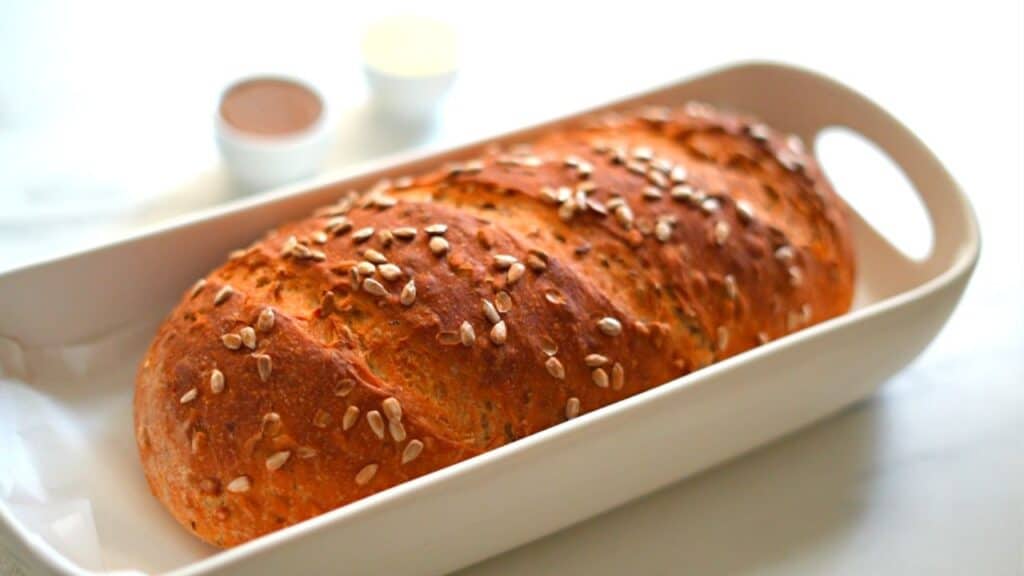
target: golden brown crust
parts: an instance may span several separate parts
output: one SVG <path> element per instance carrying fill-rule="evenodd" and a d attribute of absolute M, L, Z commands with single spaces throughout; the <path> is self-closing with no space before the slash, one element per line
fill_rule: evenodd
<path fill-rule="evenodd" d="M 273 231 L 190 289 L 159 331 L 139 371 L 135 401 L 136 435 L 150 488 L 181 523 L 207 542 L 228 547 L 305 519 L 543 429 L 848 310 L 855 266 L 843 205 L 799 142 L 745 119 L 693 103 L 685 108 L 608 116 L 549 134 L 526 148 L 493 151 L 480 160 L 379 186 L 364 195 L 344 194 L 338 204 Z"/>

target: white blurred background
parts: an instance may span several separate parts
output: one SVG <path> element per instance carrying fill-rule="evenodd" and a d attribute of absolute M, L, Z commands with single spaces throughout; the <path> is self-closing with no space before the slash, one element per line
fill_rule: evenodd
<path fill-rule="evenodd" d="M 237 196 L 222 168 L 212 136 L 212 114 L 223 85 L 248 72 L 288 72 L 314 81 L 337 113 L 331 169 L 414 148 L 440 147 L 522 126 L 738 60 L 767 59 L 802 65 L 833 76 L 876 100 L 915 131 L 948 166 L 976 206 L 984 239 L 982 263 L 959 311 L 935 344 L 873 401 L 751 457 L 469 570 L 471 574 L 662 573 L 1023 574 L 1024 570 L 1024 207 L 1022 88 L 1024 13 L 1021 3 L 775 2 L 429 3 L 79 2 L 0 0 L 0 271 L 106 241 Z M 458 79 L 431 127 L 415 130 L 396 128 L 372 114 L 357 47 L 362 30 L 382 15 L 426 10 L 456 27 L 462 51 Z M 897 183 L 875 180 L 886 171 L 841 161 L 832 168 L 839 190 L 907 246 L 922 238 L 913 201 L 892 199 Z M 845 158 L 861 158 L 862 151 L 851 148 Z"/>

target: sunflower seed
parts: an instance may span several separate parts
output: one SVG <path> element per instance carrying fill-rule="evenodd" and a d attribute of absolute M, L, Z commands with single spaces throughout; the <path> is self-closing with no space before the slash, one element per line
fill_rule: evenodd
<path fill-rule="evenodd" d="M 789 281 L 790 285 L 796 287 L 801 285 L 803 280 L 803 274 L 800 268 L 796 266 L 790 266 L 788 270 L 789 277 Z"/>
<path fill-rule="evenodd" d="M 775 258 L 781 262 L 788 262 L 794 259 L 795 253 L 792 247 L 787 245 L 783 245 L 776 249 L 774 253 Z"/>
<path fill-rule="evenodd" d="M 504 345 L 507 339 L 507 330 L 505 322 L 502 320 L 496 323 L 495 323 L 490 332 L 490 340 L 497 345 Z"/>
<path fill-rule="evenodd" d="M 731 299 L 735 300 L 738 295 L 738 288 L 736 280 L 734 276 L 729 274 L 724 277 L 724 283 L 727 295 Z"/>
<path fill-rule="evenodd" d="M 504 291 L 499 291 L 495 296 L 495 306 L 498 312 L 502 314 L 508 313 L 512 307 L 512 300 L 510 295 Z"/>
<path fill-rule="evenodd" d="M 415 438 L 408 443 L 402 453 L 401 462 L 403 465 L 413 461 L 421 454 L 424 447 L 423 442 Z"/>
<path fill-rule="evenodd" d="M 198 391 L 197 388 L 191 388 L 180 397 L 180 403 L 185 404 L 190 402 L 196 399 L 198 395 Z"/>
<path fill-rule="evenodd" d="M 626 203 L 615 207 L 615 215 L 618 221 L 624 228 L 628 230 L 632 228 L 634 220 L 634 216 L 632 211 Z"/>
<path fill-rule="evenodd" d="M 736 201 L 736 211 L 739 219 L 743 224 L 748 224 L 754 220 L 755 214 L 751 205 L 747 201 L 741 200 Z"/>
<path fill-rule="evenodd" d="M 388 281 L 393 281 L 398 279 L 402 276 L 402 272 L 401 268 L 394 264 L 386 263 L 388 264 L 383 264 L 378 267 L 378 271 L 383 278 Z"/>
<path fill-rule="evenodd" d="M 540 343 L 541 349 L 544 354 L 548 356 L 553 356 L 557 354 L 558 350 L 558 345 L 550 337 L 546 336 L 541 336 Z"/>
<path fill-rule="evenodd" d="M 620 321 L 612 317 L 603 317 L 598 322 L 598 326 L 602 333 L 609 336 L 617 336 L 621 334 L 622 328 Z"/>
<path fill-rule="evenodd" d="M 243 345 L 242 338 L 237 334 L 229 333 L 221 336 L 221 339 L 224 346 L 230 350 L 237 350 Z"/>
<path fill-rule="evenodd" d="M 565 222 L 571 221 L 576 211 L 576 202 L 570 199 L 561 204 L 558 210 L 558 214 L 560 219 Z"/>
<path fill-rule="evenodd" d="M 193 298 L 200 293 L 207 284 L 207 279 L 203 278 L 195 282 L 190 291 L 190 298 Z"/>
<path fill-rule="evenodd" d="M 728 347 L 730 333 L 727 326 L 719 326 L 717 329 L 717 348 L 719 351 L 723 351 Z"/>
<path fill-rule="evenodd" d="M 400 227 L 392 230 L 393 236 L 402 240 L 408 241 L 413 239 L 417 236 L 417 232 L 416 228 L 412 227 Z"/>
<path fill-rule="evenodd" d="M 549 303 L 557 305 L 563 305 L 565 302 L 564 298 L 558 291 L 554 290 L 549 290 L 545 292 L 545 298 Z"/>
<path fill-rule="evenodd" d="M 365 227 L 353 232 L 352 237 L 355 242 L 359 243 L 367 240 L 372 237 L 375 231 L 374 227 Z"/>
<path fill-rule="evenodd" d="M 388 422 L 388 429 L 392 437 L 395 442 L 401 442 L 405 440 L 406 436 L 406 432 L 403 424 L 399 421 L 393 421 Z"/>
<path fill-rule="evenodd" d="M 720 202 L 715 198 L 711 197 L 707 197 L 701 201 L 700 206 L 703 211 L 708 214 L 714 213 L 718 211 L 720 207 Z"/>
<path fill-rule="evenodd" d="M 559 195 L 558 190 L 549 186 L 545 186 L 541 188 L 541 196 L 550 202 L 554 204 L 560 204 L 561 200 L 559 199 Z"/>
<path fill-rule="evenodd" d="M 429 235 L 442 235 L 446 233 L 449 227 L 445 224 L 439 223 L 425 226 L 424 231 Z"/>
<path fill-rule="evenodd" d="M 643 162 L 637 161 L 628 161 L 626 164 L 626 168 L 631 172 L 641 176 L 645 176 L 647 171 L 647 167 Z"/>
<path fill-rule="evenodd" d="M 658 188 L 665 188 L 669 186 L 669 180 L 662 171 L 654 170 L 648 170 L 647 175 L 648 180 L 655 186 Z M 659 193 L 659 199 L 660 197 L 660 191 Z"/>
<path fill-rule="evenodd" d="M 370 464 L 363 467 L 356 475 L 354 481 L 359 486 L 363 486 L 369 483 L 373 478 L 377 472 L 378 468 L 378 464 Z"/>
<path fill-rule="evenodd" d="M 600 367 L 605 365 L 610 361 L 607 357 L 600 354 L 589 354 L 584 358 L 585 364 L 589 367 Z"/>
<path fill-rule="evenodd" d="M 513 285 L 521 279 L 525 272 L 526 267 L 522 263 L 516 262 L 509 267 L 507 274 L 507 285 Z"/>
<path fill-rule="evenodd" d="M 384 440 L 385 423 L 379 411 L 371 410 L 366 415 L 367 421 L 372 431 L 379 439 Z"/>
<path fill-rule="evenodd" d="M 599 200 L 592 198 L 588 198 L 586 202 L 586 207 L 592 211 L 603 216 L 607 216 L 608 212 L 607 208 Z"/>
<path fill-rule="evenodd" d="M 612 390 L 619 390 L 623 389 L 625 377 L 624 368 L 620 363 L 616 362 L 613 366 L 612 371 Z"/>
<path fill-rule="evenodd" d="M 730 234 L 730 228 L 727 222 L 721 220 L 716 222 L 714 229 L 714 239 L 716 244 L 720 246 L 724 245 Z"/>
<path fill-rule="evenodd" d="M 257 329 L 262 332 L 269 332 L 273 327 L 275 323 L 275 313 L 273 309 L 269 307 L 262 309 L 259 315 L 256 324 Z"/>
<path fill-rule="evenodd" d="M 211 372 L 210 379 L 210 388 L 212 393 L 217 394 L 221 393 L 223 391 L 225 384 L 225 379 L 223 373 L 218 369 L 214 368 Z"/>
<path fill-rule="evenodd" d="M 429 248 L 433 254 L 440 256 L 449 250 L 449 244 L 447 240 L 440 236 L 431 236 L 429 243 Z"/>
<path fill-rule="evenodd" d="M 553 356 L 548 358 L 545 363 L 545 367 L 548 373 L 553 377 L 560 380 L 564 380 L 565 376 L 565 372 L 564 367 L 557 357 Z"/>
<path fill-rule="evenodd" d="M 667 243 L 671 237 L 672 233 L 672 226 L 667 220 L 659 220 L 655 226 L 654 233 L 657 240 L 663 243 Z"/>
<path fill-rule="evenodd" d="M 493 256 L 493 263 L 495 267 L 500 270 L 505 270 L 518 261 L 516 257 L 511 255 L 505 254 L 497 254 Z"/>
<path fill-rule="evenodd" d="M 472 347 L 476 339 L 473 327 L 468 321 L 463 321 L 460 327 L 460 337 L 462 345 L 466 347 Z"/>
<path fill-rule="evenodd" d="M 231 297 L 234 291 L 231 285 L 225 285 L 216 293 L 213 302 L 215 306 L 219 306 Z"/>
<path fill-rule="evenodd" d="M 296 454 L 299 458 L 303 459 L 307 459 L 315 457 L 318 453 L 316 449 L 308 446 L 301 446 L 296 449 Z"/>
<path fill-rule="evenodd" d="M 346 232 L 352 228 L 352 223 L 346 216 L 337 216 L 328 221 L 325 227 L 325 232 L 335 235 L 340 235 Z"/>
<path fill-rule="evenodd" d="M 325 244 L 328 240 L 328 236 L 325 232 L 321 231 L 317 231 L 311 234 L 311 238 L 315 243 L 320 244 Z"/>
<path fill-rule="evenodd" d="M 653 157 L 653 150 L 648 147 L 637 147 L 632 150 L 632 156 L 638 160 L 645 161 L 650 161 Z"/>
<path fill-rule="evenodd" d="M 382 401 L 382 410 L 389 421 L 401 421 L 403 414 L 402 407 L 399 401 L 395 397 L 390 397 Z"/>
<path fill-rule="evenodd" d="M 456 331 L 442 331 L 437 334 L 436 338 L 439 343 L 445 346 L 453 346 L 461 343 L 461 335 Z"/>
<path fill-rule="evenodd" d="M 269 380 L 272 372 L 272 361 L 270 356 L 265 354 L 253 354 L 253 357 L 256 359 L 258 372 L 261 381 L 266 382 Z"/>
<path fill-rule="evenodd" d="M 694 195 L 694 190 L 691 186 L 683 184 L 683 185 L 674 186 L 670 192 L 672 198 L 679 201 L 684 201 L 691 200 Z"/>
<path fill-rule="evenodd" d="M 358 421 L 360 410 L 357 406 L 349 406 L 344 413 L 342 420 L 342 428 L 344 432 L 352 428 Z"/>
<path fill-rule="evenodd" d="M 255 330 L 250 326 L 245 326 L 239 331 L 239 335 L 242 341 L 243 345 L 250 349 L 255 349 L 257 345 L 257 342 Z"/>
<path fill-rule="evenodd" d="M 670 175 L 670 179 L 673 183 L 680 184 L 685 183 L 687 179 L 688 175 L 687 169 L 681 165 L 677 165 L 671 170 Z"/>
<path fill-rule="evenodd" d="M 268 471 L 275 471 L 283 467 L 291 455 L 290 451 L 279 451 L 267 458 L 265 464 Z"/>
<path fill-rule="evenodd" d="M 378 281 L 372 278 L 365 278 L 362 283 L 362 287 L 364 291 L 372 295 L 380 297 L 385 297 L 389 295 L 388 290 Z"/>
<path fill-rule="evenodd" d="M 251 485 L 249 478 L 246 476 L 240 476 L 235 478 L 227 484 L 226 489 L 228 492 L 235 493 L 245 493 L 250 489 Z"/>
<path fill-rule="evenodd" d="M 544 258 L 534 253 L 532 253 L 527 256 L 526 264 L 534 271 L 537 272 L 541 272 L 547 269 L 547 264 Z"/>
<path fill-rule="evenodd" d="M 349 378 L 341 380 L 335 390 L 334 395 L 340 397 L 345 397 L 354 389 L 356 384 L 355 380 Z"/>
<path fill-rule="evenodd" d="M 404 285 L 400 295 L 400 302 L 405 306 L 410 306 L 415 302 L 416 296 L 416 288 L 414 280 L 410 278 L 409 282 Z"/>
<path fill-rule="evenodd" d="M 360 277 L 365 276 L 373 276 L 376 272 L 376 267 L 373 263 L 364 260 L 357 263 L 354 268 L 357 272 Z"/>
<path fill-rule="evenodd" d="M 380 252 L 376 250 L 372 249 L 367 249 L 363 255 L 366 260 L 374 264 L 383 264 L 388 262 L 387 257 Z"/>
<path fill-rule="evenodd" d="M 609 384 L 609 378 L 607 372 L 602 368 L 597 368 L 592 371 L 592 380 L 595 385 L 600 388 L 608 388 Z"/>
<path fill-rule="evenodd" d="M 318 409 L 313 418 L 312 421 L 313 426 L 317 427 L 322 429 L 327 427 L 330 423 L 332 419 L 331 415 L 326 411 L 322 409 Z"/>
<path fill-rule="evenodd" d="M 300 244 L 295 236 L 291 235 L 286 240 L 283 245 L 280 253 L 282 257 L 286 257 L 292 255 L 300 250 L 308 250 L 308 248 Z"/>
<path fill-rule="evenodd" d="M 483 298 L 482 303 L 482 309 L 485 316 L 492 324 L 498 323 L 501 319 L 500 315 L 494 305 L 489 301 Z"/>
<path fill-rule="evenodd" d="M 651 161 L 651 168 L 660 172 L 665 175 L 668 175 L 672 170 L 674 166 L 671 160 L 664 158 L 656 158 Z"/>
<path fill-rule="evenodd" d="M 565 414 L 566 418 L 571 420 L 579 416 L 580 410 L 580 400 L 576 397 L 572 397 L 567 400 L 565 410 Z"/>
<path fill-rule="evenodd" d="M 661 200 L 663 196 L 661 190 L 653 186 L 646 186 L 643 190 L 643 196 L 645 199 L 654 201 Z"/>
<path fill-rule="evenodd" d="M 262 436 L 270 438 L 279 435 L 281 431 L 281 419 L 279 414 L 275 412 L 264 413 L 261 423 L 261 432 Z"/>

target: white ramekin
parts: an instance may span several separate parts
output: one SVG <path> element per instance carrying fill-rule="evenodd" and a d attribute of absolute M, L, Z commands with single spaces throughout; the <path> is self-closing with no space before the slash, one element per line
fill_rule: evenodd
<path fill-rule="evenodd" d="M 321 92 L 309 83 L 290 76 L 267 74 L 242 77 L 231 83 L 222 91 L 215 114 L 215 132 L 217 143 L 229 172 L 243 190 L 248 192 L 268 189 L 313 176 L 321 170 L 329 152 L 331 140 L 330 129 L 330 109 Z M 222 116 L 220 103 L 229 90 L 241 83 L 259 79 L 280 80 L 295 83 L 311 91 L 320 101 L 321 113 L 312 125 L 298 132 L 277 136 L 269 136 L 245 132 L 230 125 Z"/>

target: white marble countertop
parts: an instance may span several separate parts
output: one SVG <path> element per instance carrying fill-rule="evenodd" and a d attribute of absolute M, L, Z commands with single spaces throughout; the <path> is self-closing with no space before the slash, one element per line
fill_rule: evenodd
<path fill-rule="evenodd" d="M 258 69 L 289 70 L 313 78 L 342 112 L 332 167 L 414 147 L 441 146 L 508 129 L 739 59 L 777 59 L 823 71 L 869 95 L 914 129 L 947 165 L 974 203 L 984 236 L 981 262 L 958 310 L 933 345 L 870 401 L 741 459 L 532 544 L 464 570 L 467 576 L 498 574 L 1024 574 L 1024 199 L 1023 9 L 1019 3 L 909 6 L 889 2 L 827 3 L 631 3 L 606 8 L 522 3 L 490 9 L 446 5 L 438 9 L 462 31 L 464 55 L 460 77 L 437 126 L 420 133 L 383 127 L 369 111 L 354 46 L 361 25 L 393 4 L 355 15 L 337 7 L 290 2 L 287 17 L 242 4 L 137 6 L 133 3 L 74 5 L 52 2 L 0 4 L 0 270 L 98 242 L 234 197 L 213 149 L 210 114 L 218 89 L 235 75 Z M 899 239 L 920 233 L 888 189 L 867 191 L 855 172 L 836 186 Z M 231 23 L 240 8 L 251 16 L 244 28 Z"/>

